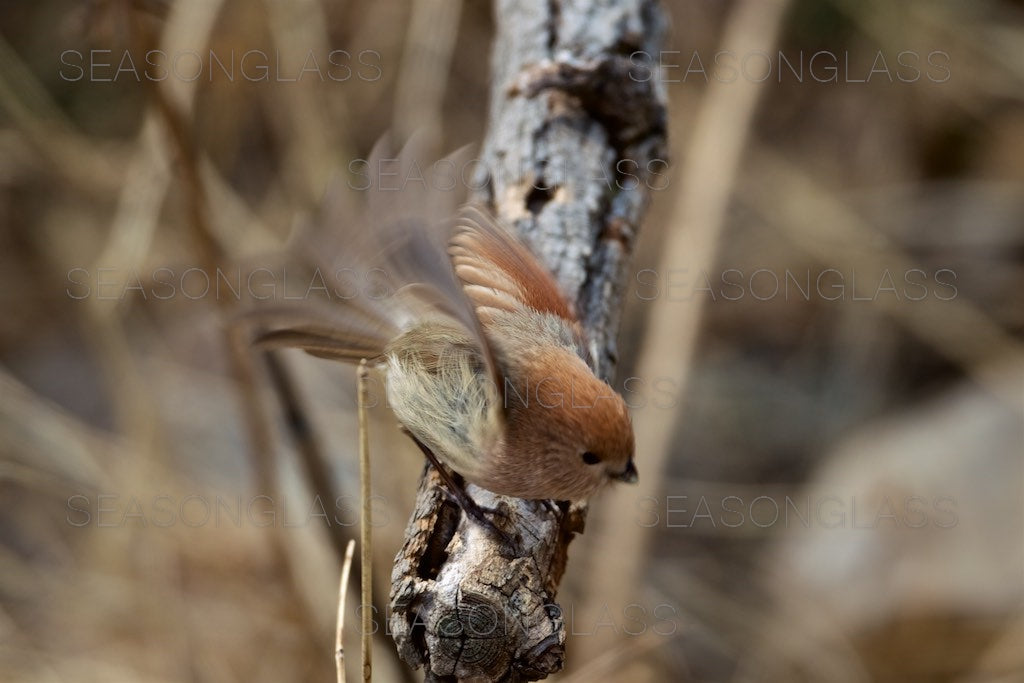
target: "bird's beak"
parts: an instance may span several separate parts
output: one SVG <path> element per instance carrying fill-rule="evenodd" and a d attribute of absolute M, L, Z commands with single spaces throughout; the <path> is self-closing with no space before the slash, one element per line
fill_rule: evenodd
<path fill-rule="evenodd" d="M 635 484 L 638 480 L 638 473 L 633 459 L 630 459 L 627 464 L 626 468 L 623 472 L 612 475 L 612 478 L 619 481 L 630 484 Z"/>

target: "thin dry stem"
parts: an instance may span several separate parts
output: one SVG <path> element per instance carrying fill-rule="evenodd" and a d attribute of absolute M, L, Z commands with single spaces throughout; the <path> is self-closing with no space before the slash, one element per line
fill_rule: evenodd
<path fill-rule="evenodd" d="M 361 498 L 362 509 L 360 519 L 361 563 L 361 636 L 362 674 L 364 681 L 370 681 L 372 676 L 372 650 L 371 635 L 373 631 L 372 606 L 372 557 L 371 534 L 371 485 L 366 405 L 368 400 L 367 374 L 367 362 L 363 358 L 358 369 L 358 407 Z"/>
<path fill-rule="evenodd" d="M 430 151 L 435 152 L 442 133 L 443 104 L 462 7 L 462 0 L 426 0 L 412 4 L 411 21 L 406 37 L 396 90 L 396 99 L 394 107 L 394 124 L 396 135 L 405 140 L 415 133 L 426 137 Z"/>
<path fill-rule="evenodd" d="M 344 664 L 344 651 L 343 644 L 345 601 L 351 566 L 354 552 L 355 540 L 351 539 L 347 544 L 341 571 L 336 622 L 335 655 L 337 683 L 345 683 L 346 678 Z"/>

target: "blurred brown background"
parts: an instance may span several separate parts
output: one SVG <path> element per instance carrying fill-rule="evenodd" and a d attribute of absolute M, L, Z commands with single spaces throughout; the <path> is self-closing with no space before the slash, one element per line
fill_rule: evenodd
<path fill-rule="evenodd" d="M 1024 3 L 1014 1 L 681 0 L 664 4 L 671 26 L 661 61 L 670 99 L 671 168 L 657 188 L 627 288 L 617 384 L 634 408 L 642 484 L 597 498 L 559 594 L 569 631 L 565 681 L 1011 681 L 1024 679 L 1022 461 L 1024 275 Z M 277 249 L 383 133 L 426 132 L 439 154 L 483 138 L 493 17 L 487 2 L 178 1 L 42 1 L 0 7 L 0 515 L 0 678 L 19 681 L 330 681 L 338 562 L 330 542 L 357 531 L 352 371 L 294 353 L 285 358 L 331 464 L 337 501 L 316 498 L 260 371 L 246 384 L 226 349 L 223 322 L 241 265 Z M 382 408 L 374 409 L 377 610 L 385 610 L 389 570 L 414 496 L 421 460 Z M 375 647 L 378 680 L 414 680 L 383 636 Z M 254 435 L 246 410 L 262 410 L 265 433 Z M 217 263 L 225 276 L 207 281 L 199 270 Z"/>

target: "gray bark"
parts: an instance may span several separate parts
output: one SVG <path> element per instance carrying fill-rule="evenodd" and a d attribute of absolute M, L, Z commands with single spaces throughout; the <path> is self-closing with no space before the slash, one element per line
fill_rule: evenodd
<path fill-rule="evenodd" d="M 577 0 L 496 0 L 497 37 L 492 57 L 493 80 L 489 126 L 477 175 L 481 201 L 517 230 L 570 296 L 588 332 L 593 365 L 607 379 L 616 363 L 615 340 L 627 262 L 653 187 L 658 187 L 666 166 L 665 97 L 657 64 L 665 20 L 656 0 L 622 0 L 600 3 Z M 509 543 L 467 518 L 448 496 L 435 472 L 427 467 L 392 575 L 390 627 L 402 659 L 414 667 L 426 667 L 426 681 L 474 679 L 492 681 L 538 680 L 563 668 L 565 629 L 555 598 L 572 538 L 583 530 L 587 508 L 502 497 L 472 486 L 466 490 L 483 506 L 500 511 L 495 523 L 512 539 Z"/>

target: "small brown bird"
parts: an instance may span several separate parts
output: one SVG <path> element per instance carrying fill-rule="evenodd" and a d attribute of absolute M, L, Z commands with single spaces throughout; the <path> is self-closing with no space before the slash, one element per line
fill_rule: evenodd
<path fill-rule="evenodd" d="M 262 345 L 300 347 L 316 355 L 354 363 L 365 357 L 385 372 L 388 403 L 403 427 L 437 466 L 437 460 L 468 481 L 496 493 L 528 499 L 582 500 L 611 481 L 635 482 L 634 433 L 624 400 L 592 372 L 583 327 L 553 278 L 523 244 L 479 207 L 467 206 L 447 220 L 431 221 L 430 213 L 444 212 L 443 203 L 433 199 L 441 180 L 421 174 L 407 147 L 398 159 L 383 159 L 379 145 L 366 166 L 376 172 L 396 161 L 387 175 L 396 187 L 407 176 L 417 178 L 416 187 L 397 193 L 371 187 L 364 220 L 329 225 L 338 243 L 310 251 L 314 256 L 337 252 L 318 272 L 376 273 L 377 286 L 367 287 L 355 295 L 320 303 L 305 301 L 285 313 L 288 324 L 260 335 Z"/>

